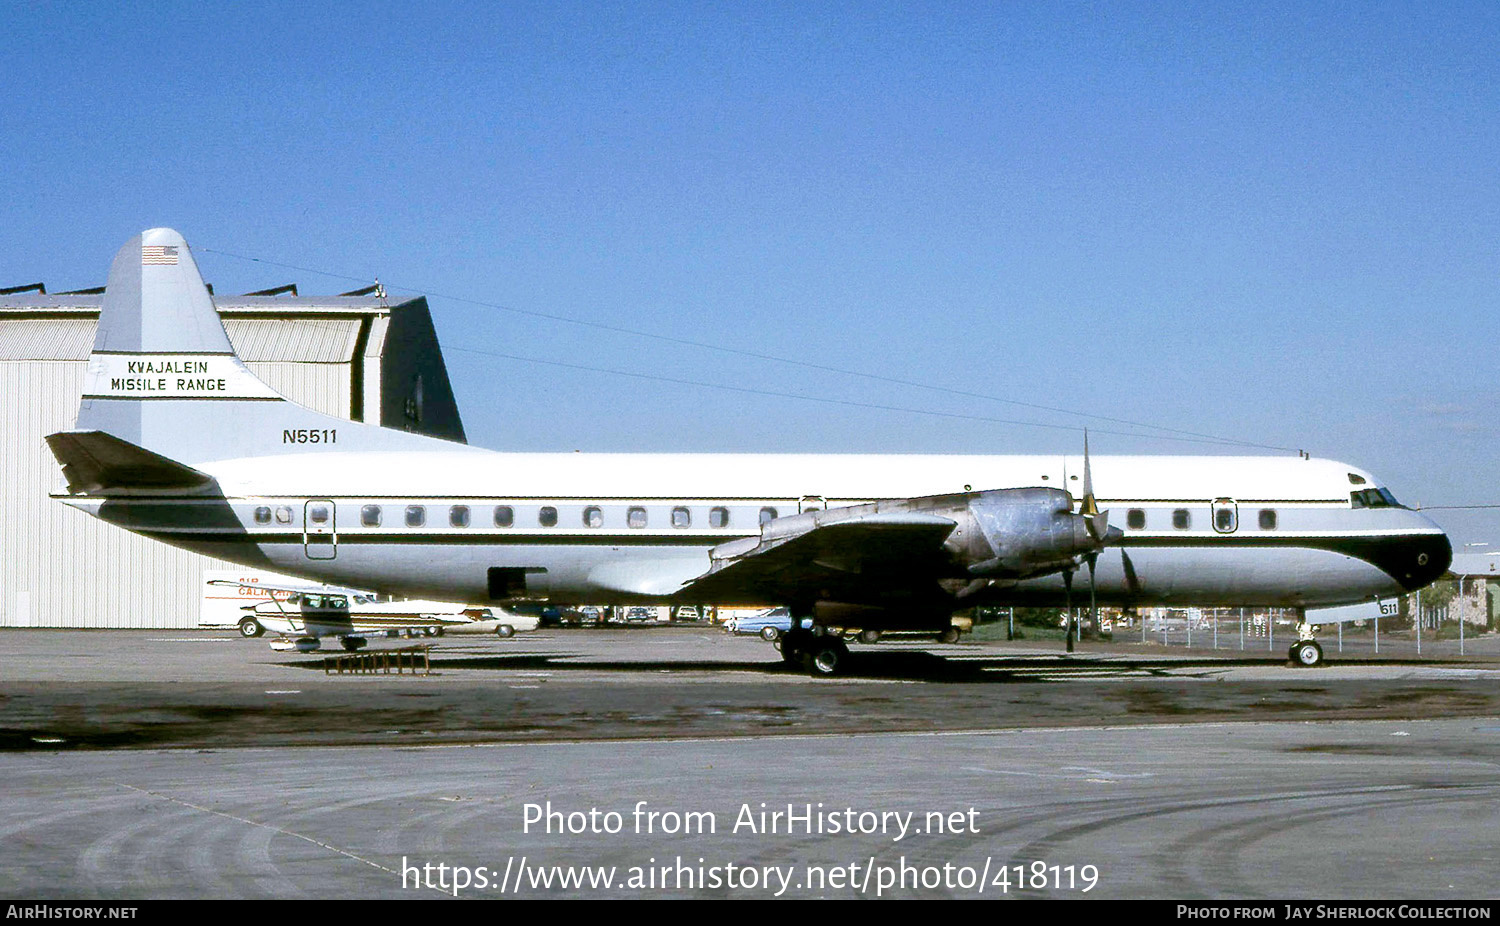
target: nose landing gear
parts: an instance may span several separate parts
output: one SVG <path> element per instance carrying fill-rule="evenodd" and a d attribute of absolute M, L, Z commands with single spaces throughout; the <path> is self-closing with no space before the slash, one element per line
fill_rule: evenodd
<path fill-rule="evenodd" d="M 1290 648 L 1289 656 L 1294 665 L 1305 667 L 1315 667 L 1323 663 L 1323 655 L 1320 645 L 1315 641 L 1299 641 Z"/>
<path fill-rule="evenodd" d="M 1316 641 L 1313 626 L 1306 621 L 1305 609 L 1298 608 L 1297 612 L 1299 620 L 1297 627 L 1298 639 L 1289 649 L 1288 656 L 1293 665 L 1308 668 L 1320 666 L 1325 661 L 1321 647 Z"/>

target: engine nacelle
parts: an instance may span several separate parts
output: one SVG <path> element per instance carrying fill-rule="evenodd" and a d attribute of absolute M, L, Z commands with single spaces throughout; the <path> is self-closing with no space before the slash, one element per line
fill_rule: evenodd
<path fill-rule="evenodd" d="M 960 525 L 947 541 L 956 558 L 974 578 L 1018 580 L 1076 567 L 1083 557 L 1119 540 L 1124 534 L 1117 528 L 1105 528 L 1099 538 L 1094 536 L 1104 518 L 1099 514 L 1092 530 L 1089 517 L 1075 511 L 1071 494 L 1061 489 L 1040 487 L 987 491 L 968 497 L 964 510 L 951 514 Z"/>

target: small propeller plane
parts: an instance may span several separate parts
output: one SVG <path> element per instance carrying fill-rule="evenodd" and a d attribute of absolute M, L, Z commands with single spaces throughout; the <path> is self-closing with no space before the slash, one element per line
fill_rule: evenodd
<path fill-rule="evenodd" d="M 374 594 L 360 590 L 305 586 L 250 585 L 230 580 L 210 580 L 211 585 L 250 587 L 271 594 L 270 599 L 243 606 L 250 615 L 239 624 L 245 636 L 259 635 L 255 625 L 279 636 L 269 644 L 274 651 L 312 652 L 321 648 L 321 637 L 336 636 L 345 650 L 355 651 L 367 645 L 369 635 L 393 631 L 434 635 L 449 627 L 459 627 L 494 618 L 490 608 L 467 608 L 453 603 L 424 600 L 379 602 Z"/>

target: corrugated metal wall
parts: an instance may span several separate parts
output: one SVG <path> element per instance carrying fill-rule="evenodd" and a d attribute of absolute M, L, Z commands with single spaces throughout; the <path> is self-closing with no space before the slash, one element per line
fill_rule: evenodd
<path fill-rule="evenodd" d="M 0 626 L 69 627 L 196 627 L 203 569 L 229 565 L 141 538 L 56 502 L 47 496 L 62 484 L 58 467 L 43 441 L 44 435 L 73 426 L 95 324 L 94 318 L 0 319 L 0 534 Z M 350 418 L 352 361 L 362 319 L 225 318 L 227 331 L 253 371 L 290 399 L 336 417 Z"/>
<path fill-rule="evenodd" d="M 351 360 L 358 341 L 362 320 L 342 318 L 331 319 L 225 318 L 226 331 L 239 356 L 248 363 L 260 361 L 277 361 L 315 363 L 345 363 Z"/>

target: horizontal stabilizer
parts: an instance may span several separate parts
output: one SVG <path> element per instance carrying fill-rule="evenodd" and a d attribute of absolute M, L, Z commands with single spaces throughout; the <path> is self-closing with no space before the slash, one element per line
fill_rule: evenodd
<path fill-rule="evenodd" d="M 70 494 L 107 494 L 114 491 L 143 489 L 188 492 L 200 491 L 213 485 L 214 479 L 207 474 L 102 431 L 65 431 L 46 436 L 46 442 L 61 465 Z"/>

